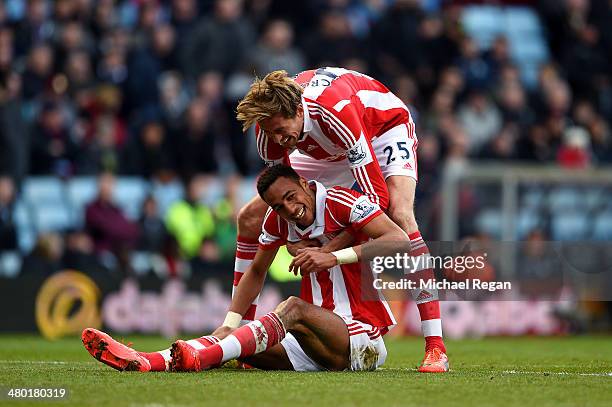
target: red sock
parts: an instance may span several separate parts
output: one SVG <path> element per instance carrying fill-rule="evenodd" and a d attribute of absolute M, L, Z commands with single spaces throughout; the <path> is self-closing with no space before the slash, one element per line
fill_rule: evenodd
<path fill-rule="evenodd" d="M 425 338 L 425 349 L 428 351 L 436 347 L 440 348 L 444 353 L 446 351 L 442 337 L 442 330 L 440 308 L 437 289 L 432 290 L 418 289 L 414 289 L 412 294 L 420 314 L 422 332 Z M 411 256 L 429 256 L 429 250 L 420 233 L 418 231 L 409 235 L 411 243 Z M 433 280 L 435 277 L 432 268 L 425 268 L 414 273 L 418 280 Z"/>
<path fill-rule="evenodd" d="M 164 357 L 162 353 L 163 351 L 158 352 L 152 352 L 148 353 L 144 352 L 137 352 L 142 356 L 146 358 L 149 362 L 151 366 L 151 371 L 155 372 L 158 371 L 166 371 L 167 369 L 166 359 Z"/>
<path fill-rule="evenodd" d="M 151 371 L 167 371 L 169 366 L 170 356 L 170 349 L 165 349 L 165 350 L 154 352 L 138 352 L 139 354 L 147 359 L 151 365 Z M 205 336 L 187 341 L 186 342 L 198 349 L 202 349 L 219 342 L 219 339 L 213 336 Z"/>
<path fill-rule="evenodd" d="M 205 369 L 218 366 L 227 361 L 233 359 L 247 357 L 264 351 L 279 343 L 285 336 L 286 332 L 282 323 L 278 316 L 273 311 L 259 319 L 251 322 L 237 329 L 230 335 L 222 340 L 218 343 L 205 349 L 198 351 L 201 369 Z"/>
<path fill-rule="evenodd" d="M 236 253 L 234 272 L 234 278 L 232 296 L 234 295 L 235 289 L 243 275 L 254 259 L 258 246 L 258 240 L 244 237 L 238 235 L 236 244 L 237 248 Z M 256 310 L 259 297 L 258 295 L 243 317 L 243 322 L 249 322 L 255 319 Z"/>

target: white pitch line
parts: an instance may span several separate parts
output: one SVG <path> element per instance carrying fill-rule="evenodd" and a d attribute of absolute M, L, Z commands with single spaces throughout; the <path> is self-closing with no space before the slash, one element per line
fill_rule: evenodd
<path fill-rule="evenodd" d="M 612 372 L 594 373 L 567 372 L 554 372 L 540 371 L 542 372 L 536 371 L 526 371 L 508 370 L 506 371 L 502 371 L 502 373 L 507 374 L 516 374 L 539 375 L 546 375 L 544 374 L 553 375 L 576 376 L 587 376 L 608 377 L 612 377 Z"/>
<path fill-rule="evenodd" d="M 493 371 L 487 370 L 487 373 L 494 374 L 514 374 L 521 375 L 519 374 L 532 375 L 546 375 L 544 374 L 552 375 L 575 376 L 584 376 L 607 377 L 612 377 L 612 372 L 592 373 L 568 372 L 560 372 L 538 371 L 525 371 L 515 370 Z M 376 370 L 393 371 L 408 371 L 415 372 L 418 370 L 415 368 L 387 368 L 381 367 Z"/>
<path fill-rule="evenodd" d="M 0 364 L 37 364 L 64 365 L 87 364 L 91 364 L 91 362 L 75 361 L 71 362 L 63 361 L 31 361 L 23 360 L 25 361 L 15 360 L 0 360 Z"/>

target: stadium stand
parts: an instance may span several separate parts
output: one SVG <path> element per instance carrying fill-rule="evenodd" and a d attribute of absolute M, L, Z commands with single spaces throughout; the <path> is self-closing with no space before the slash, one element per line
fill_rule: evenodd
<path fill-rule="evenodd" d="M 491 5 L 476 1 L 320 1 L 286 7 L 280 2 L 263 2 L 260 10 L 250 2 L 228 1 L 224 16 L 217 5 L 224 0 L 66 2 L 13 0 L 0 3 L 0 175 L 8 175 L 18 187 L 16 199 L 6 207 L 17 230 L 18 253 L 23 257 L 32 251 L 41 235 L 67 236 L 84 228 L 84 207 L 97 196 L 97 175 L 107 170 L 118 175 L 113 199 L 129 220 L 143 222 L 144 200 L 152 196 L 162 222 L 170 205 L 185 197 L 185 183 L 196 174 L 208 179 L 200 201 L 214 212 L 219 223 L 234 217 L 242 204 L 255 194 L 253 176 L 262 168 L 250 132 L 243 136 L 233 117 L 237 100 L 246 90 L 254 72 L 281 67 L 292 70 L 323 65 L 345 66 L 379 78 L 410 106 L 424 149 L 417 212 L 428 214 L 422 221 L 424 237 L 438 238 L 440 188 L 444 166 L 452 162 L 494 162 L 577 168 L 605 167 L 612 163 L 611 121 L 612 117 L 612 43 L 608 34 L 610 2 L 568 2 L 555 8 L 545 1 L 531 7 L 520 1 L 501 1 Z M 522 186 L 514 224 L 516 237 L 522 239 L 535 229 L 545 229 L 553 239 L 611 239 L 612 193 L 605 188 L 571 184 Z M 481 232 L 498 239 L 502 235 L 501 190 L 473 186 L 461 191 L 462 235 Z M 137 247 L 129 261 L 136 272 L 149 268 L 155 254 Z M 4 273 L 13 274 L 17 264 L 14 248 L 0 248 Z M 473 132 L 483 130 L 477 118 L 483 99 L 491 126 L 476 139 Z M 202 41 L 204 31 L 227 20 L 227 31 L 214 33 L 215 42 Z M 215 244 L 228 245 L 226 236 L 213 239 Z M 320 50 L 322 44 L 333 44 L 332 52 Z"/>

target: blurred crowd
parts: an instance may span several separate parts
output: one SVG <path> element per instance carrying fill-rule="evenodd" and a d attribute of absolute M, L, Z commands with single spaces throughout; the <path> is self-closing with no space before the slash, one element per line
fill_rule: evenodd
<path fill-rule="evenodd" d="M 186 216 L 195 216 L 205 222 L 214 215 L 200 213 L 189 185 L 197 177 L 242 177 L 255 174 L 261 167 L 250 136 L 242 133 L 234 117 L 235 107 L 255 75 L 262 76 L 274 69 L 285 69 L 291 74 L 318 66 L 340 66 L 366 73 L 382 81 L 409 106 L 418 126 L 420 184 L 417 201 L 425 205 L 437 192 L 442 164 L 448 160 L 528 161 L 577 168 L 612 164 L 610 129 L 612 110 L 612 4 L 606 0 L 495 1 L 495 5 L 530 3 L 538 14 L 551 58 L 539 67 L 536 84 L 528 86 L 513 59 L 508 39 L 499 35 L 486 50 L 465 32 L 461 17 L 466 4 L 483 2 L 432 0 L 311 0 L 307 1 L 249 0 L 7 0 L 0 2 L 0 176 L 0 246 L 11 247 L 11 204 L 23 179 L 29 175 L 53 175 L 66 179 L 83 175 L 100 176 L 98 199 L 87 207 L 85 237 L 102 246 L 95 224 L 100 215 L 105 225 L 116 213 L 105 204 L 105 174 L 137 176 L 161 182 L 180 180 L 186 184 Z M 113 221 L 132 248 L 141 237 L 150 237 L 147 227 L 168 229 L 176 237 L 184 222 L 169 222 L 169 214 L 162 214 L 161 226 L 142 220 L 139 226 Z M 206 248 L 207 236 L 195 236 L 195 243 L 175 238 L 177 249 L 184 259 L 217 250 L 232 252 L 226 246 Z M 223 212 L 230 220 L 237 211 L 230 198 Z M 84 246 L 81 231 L 74 231 L 72 243 Z M 148 199 L 142 213 L 154 212 L 155 202 Z M 103 239 L 117 242 L 112 233 Z"/>

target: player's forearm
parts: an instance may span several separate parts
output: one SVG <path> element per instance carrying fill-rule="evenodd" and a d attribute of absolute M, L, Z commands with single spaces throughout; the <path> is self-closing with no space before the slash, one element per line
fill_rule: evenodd
<path fill-rule="evenodd" d="M 382 214 L 366 224 L 361 230 L 372 239 L 365 243 L 345 249 L 336 251 L 332 253 L 337 259 L 338 264 L 345 264 L 354 263 L 362 260 L 364 251 L 375 251 L 377 256 L 392 255 L 397 251 L 397 243 L 404 242 L 409 242 L 408 236 L 394 223 L 384 214 Z M 392 242 L 395 244 L 384 244 Z"/>
<path fill-rule="evenodd" d="M 245 314 L 250 306 L 262 290 L 265 279 L 265 273 L 259 273 L 249 268 L 244 274 L 237 286 L 229 309 L 230 312 L 234 312 L 241 315 Z"/>
<path fill-rule="evenodd" d="M 324 252 L 329 253 L 352 246 L 355 239 L 353 234 L 345 230 L 344 230 L 329 242 L 322 246 L 321 249 Z"/>
<path fill-rule="evenodd" d="M 386 246 L 380 244 L 386 242 L 399 242 L 403 240 L 409 241 L 405 235 L 393 234 L 384 235 L 379 238 L 370 241 L 360 245 L 349 247 L 348 248 L 331 252 L 337 259 L 337 264 L 347 264 L 360 262 L 363 258 L 363 253 L 369 250 L 373 253 L 375 249 L 377 255 L 393 255 L 397 249 L 395 245 L 390 245 Z"/>

